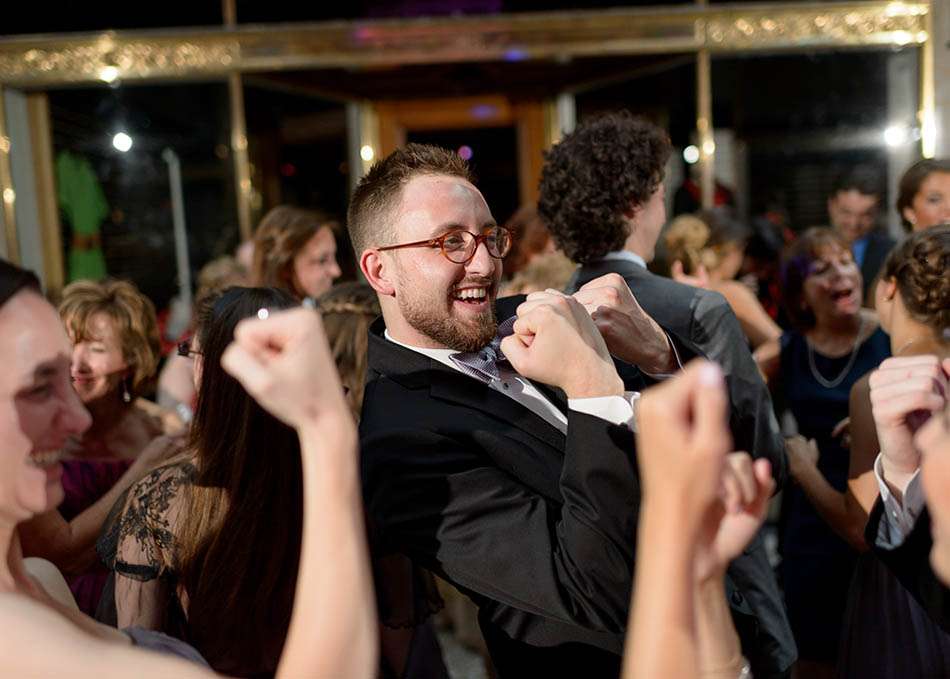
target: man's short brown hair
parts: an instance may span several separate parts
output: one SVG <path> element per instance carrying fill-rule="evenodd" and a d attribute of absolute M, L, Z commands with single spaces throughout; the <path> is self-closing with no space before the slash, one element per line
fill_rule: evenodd
<path fill-rule="evenodd" d="M 347 226 L 357 258 L 366 248 L 392 243 L 384 242 L 384 238 L 389 230 L 390 214 L 400 197 L 402 188 L 414 177 L 424 175 L 442 175 L 459 177 L 474 184 L 474 179 L 466 162 L 454 152 L 437 146 L 411 143 L 397 150 L 373 165 L 369 172 L 361 179 L 353 193 L 348 210 Z"/>

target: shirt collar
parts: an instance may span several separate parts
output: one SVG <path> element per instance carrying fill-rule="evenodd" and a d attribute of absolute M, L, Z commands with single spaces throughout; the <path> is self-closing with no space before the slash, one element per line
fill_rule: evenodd
<path fill-rule="evenodd" d="M 442 349 L 424 348 L 413 346 L 397 340 L 391 336 L 387 329 L 384 329 L 384 336 L 388 341 L 428 357 L 438 362 L 457 370 L 457 366 L 451 361 L 450 356 L 459 352 L 452 349 Z"/>
<path fill-rule="evenodd" d="M 601 259 L 601 261 L 622 260 L 634 263 L 644 268 L 647 268 L 647 264 L 643 258 L 637 254 L 628 250 L 620 250 L 607 253 Z"/>

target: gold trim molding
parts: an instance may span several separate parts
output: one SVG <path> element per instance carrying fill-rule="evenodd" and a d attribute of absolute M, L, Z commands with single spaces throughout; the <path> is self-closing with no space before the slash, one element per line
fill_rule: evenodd
<path fill-rule="evenodd" d="M 334 67 L 605 56 L 628 54 L 694 52 L 704 48 L 724 52 L 920 44 L 927 41 L 928 2 L 878 2 L 786 3 L 641 8 L 379 21 L 330 22 L 315 24 L 255 25 L 203 29 L 109 32 L 91 35 L 26 36 L 0 39 L 0 84 L 29 88 L 101 81 L 196 78 L 246 72 Z"/>
<path fill-rule="evenodd" d="M 776 11 L 764 9 L 734 11 L 706 20 L 707 43 L 710 49 L 718 51 L 730 51 L 763 48 L 804 48 L 816 46 L 860 46 L 879 45 L 900 46 L 926 43 L 928 36 L 925 19 L 929 12 L 929 5 L 892 2 L 885 5 L 859 7 L 828 3 L 810 10 L 804 8 Z"/>

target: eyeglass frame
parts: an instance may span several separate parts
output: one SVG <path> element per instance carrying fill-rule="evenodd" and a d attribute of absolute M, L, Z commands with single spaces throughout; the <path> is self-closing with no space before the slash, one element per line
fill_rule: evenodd
<path fill-rule="evenodd" d="M 493 225 L 483 229 L 482 234 L 476 235 L 463 228 L 452 229 L 437 237 L 421 241 L 378 247 L 377 250 L 382 251 L 393 250 L 412 247 L 434 247 L 438 246 L 443 257 L 455 264 L 468 264 L 475 256 L 480 245 L 486 243 L 486 250 L 493 259 L 502 259 L 510 252 L 514 239 L 512 232 L 505 227 L 498 225 Z M 445 250 L 444 243 L 447 238 L 455 233 L 464 233 L 474 237 L 474 247 L 471 254 L 463 261 L 456 261 L 450 258 Z M 491 231 L 500 232 L 506 234 L 508 239 L 508 246 L 504 254 L 497 256 L 492 254 L 486 242 L 489 237 Z"/>
<path fill-rule="evenodd" d="M 191 349 L 190 341 L 185 341 L 177 343 L 177 355 L 186 358 L 192 358 L 197 355 L 201 355 L 203 352 Z"/>

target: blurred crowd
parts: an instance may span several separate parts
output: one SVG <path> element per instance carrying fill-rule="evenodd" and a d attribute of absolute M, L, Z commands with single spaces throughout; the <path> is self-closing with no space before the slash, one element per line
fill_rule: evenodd
<path fill-rule="evenodd" d="M 950 677 L 950 205 L 950 159 L 923 159 L 905 170 L 895 205 L 886 205 L 876 168 L 851 167 L 829 188 L 826 224 L 789 225 L 767 215 L 745 223 L 728 205 L 668 216 L 664 173 L 672 150 L 665 132 L 650 122 L 621 111 L 587 120 L 546 154 L 537 202 L 498 222 L 457 152 L 413 143 L 378 161 L 353 191 L 345 220 L 314 209 L 281 204 L 264 214 L 251 240 L 200 269 L 189 320 L 169 324 L 131 280 L 74 280 L 52 307 L 33 273 L 0 262 L 1 383 L 0 528 L 7 556 L 0 568 L 0 666 L 5 676 L 457 677 L 442 652 L 446 638 L 473 651 L 491 677 Z M 342 281 L 336 245 L 355 251 L 360 280 Z M 888 210 L 897 211 L 904 234 L 882 228 Z"/>

